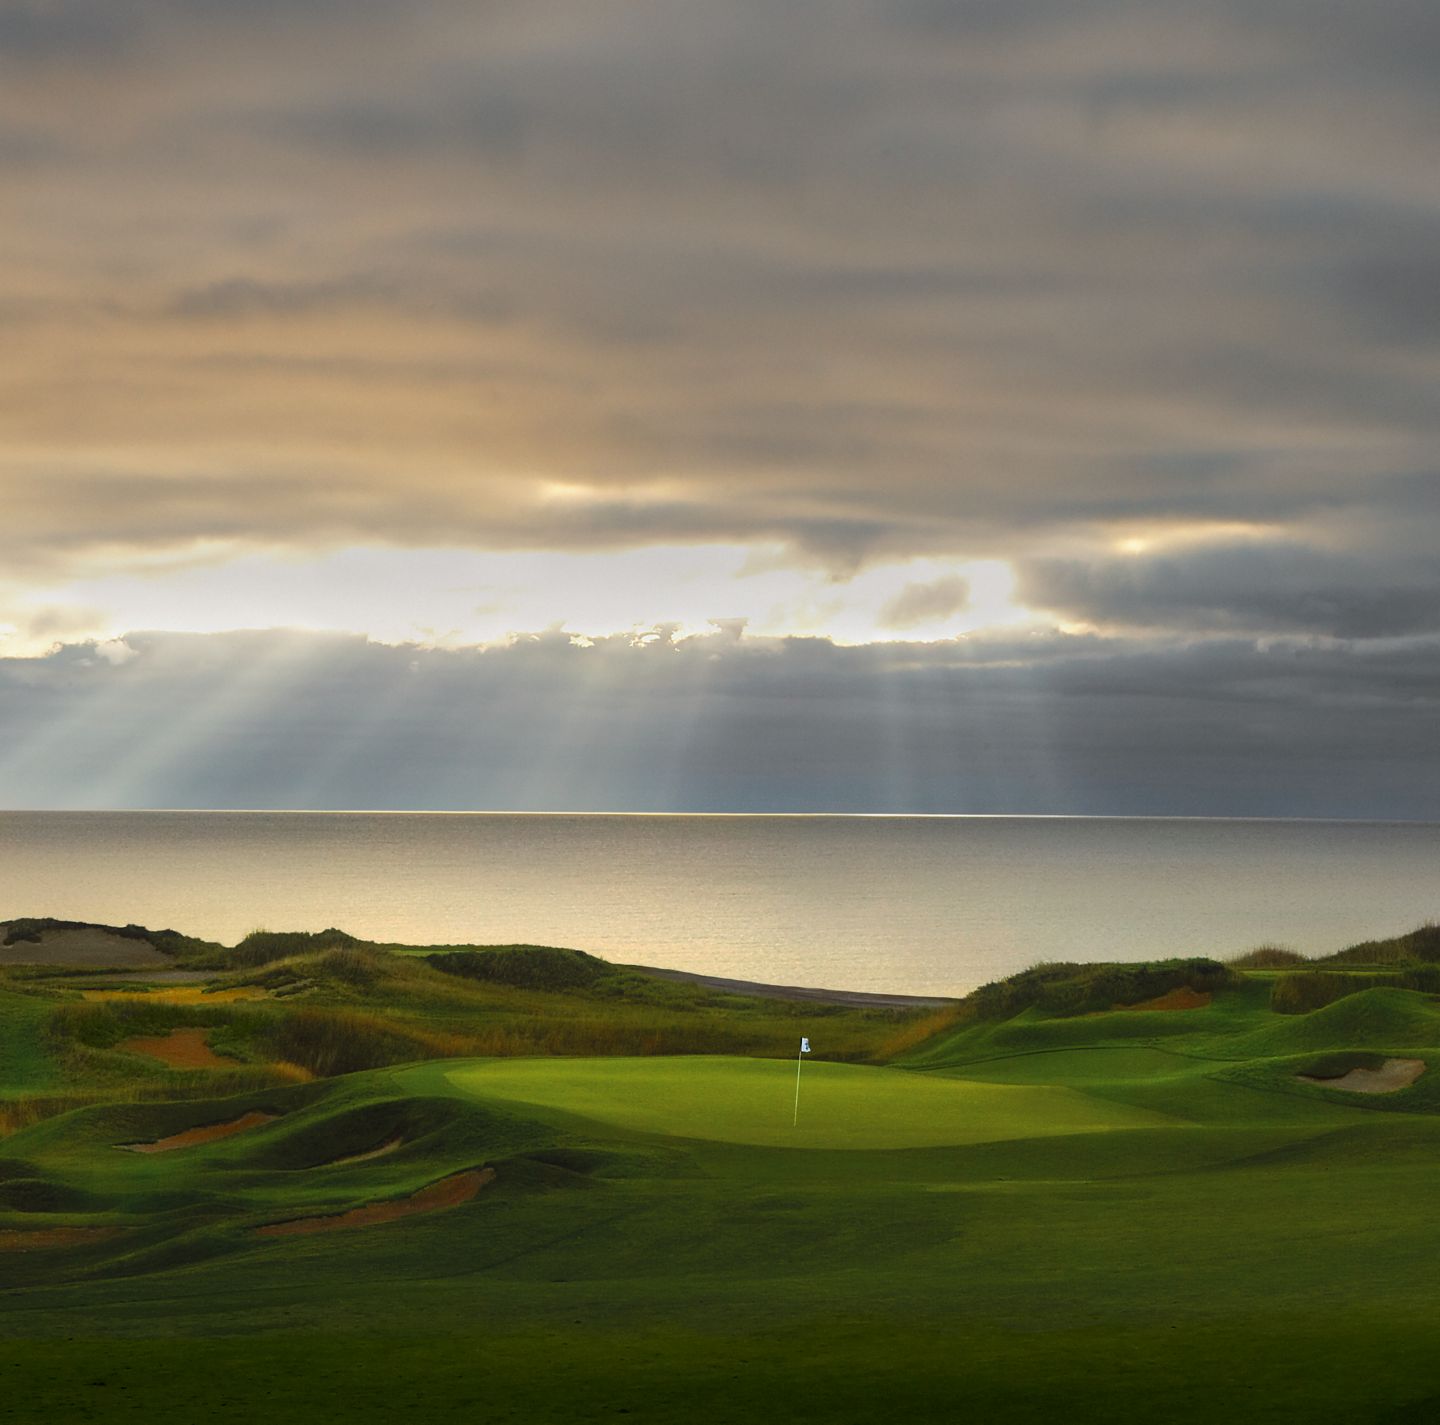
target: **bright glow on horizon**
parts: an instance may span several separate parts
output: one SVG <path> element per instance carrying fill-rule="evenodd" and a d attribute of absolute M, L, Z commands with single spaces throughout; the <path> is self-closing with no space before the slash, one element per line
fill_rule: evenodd
<path fill-rule="evenodd" d="M 1015 576 L 1005 561 L 915 558 L 872 565 L 843 580 L 817 567 L 787 563 L 782 548 L 715 544 L 582 553 L 359 547 L 306 557 L 277 552 L 249 554 L 220 563 L 177 565 L 33 589 L 7 609 L 8 629 L 0 624 L 0 652 L 13 656 L 41 653 L 59 638 L 112 640 L 134 630 L 209 633 L 245 628 L 284 628 L 364 634 L 377 642 L 456 646 L 497 642 L 512 634 L 559 626 L 592 637 L 672 625 L 678 635 L 710 631 L 715 621 L 741 621 L 752 635 L 819 635 L 847 644 L 904 639 L 930 641 L 1031 620 L 1014 601 Z"/>

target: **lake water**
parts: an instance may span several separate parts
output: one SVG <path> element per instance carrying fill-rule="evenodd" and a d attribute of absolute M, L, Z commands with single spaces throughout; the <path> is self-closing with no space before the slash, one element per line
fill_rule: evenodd
<path fill-rule="evenodd" d="M 957 994 L 1043 959 L 1135 959 L 1187 954 L 1229 955 L 1266 941 L 1324 953 L 1362 938 L 1399 933 L 1440 914 L 1440 826 L 1384 823 L 1120 819 L 764 817 L 339 813 L 115 812 L 0 812 L 0 920 L 27 915 L 168 927 L 230 944 L 253 928 L 315 930 L 334 924 L 364 938 L 417 943 L 549 943 L 583 948 L 611 959 L 782 983 L 918 994 Z"/>

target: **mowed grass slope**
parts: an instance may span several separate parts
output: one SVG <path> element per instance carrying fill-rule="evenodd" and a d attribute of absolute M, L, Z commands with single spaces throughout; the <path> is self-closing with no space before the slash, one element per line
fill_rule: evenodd
<path fill-rule="evenodd" d="M 44 996 L 12 989 L 0 977 L 0 1098 L 50 1086 L 56 1079 L 55 1067 L 45 1048 L 44 1029 L 53 1006 Z"/>
<path fill-rule="evenodd" d="M 1271 1125 L 1262 1144 L 1243 1126 L 1146 1129 L 902 1150 L 790 1149 L 634 1134 L 629 1129 L 528 1118 L 514 1105 L 455 1091 L 459 1123 L 404 1070 L 289 1091 L 275 1124 L 167 1162 L 122 1156 L 107 1140 L 176 1125 L 182 1106 L 146 1107 L 143 1125 L 90 1111 L 18 1136 L 11 1145 L 122 1202 L 131 1222 L 164 1215 L 164 1231 L 102 1264 L 98 1250 L 73 1253 L 74 1263 L 23 1257 L 25 1285 L 0 1294 L 0 1370 L 42 1418 L 187 1419 L 199 1391 L 219 1420 L 392 1419 L 396 1399 L 434 1419 L 480 1410 L 499 1420 L 869 1420 L 901 1405 L 921 1419 L 951 1419 L 958 1399 L 990 1421 L 1353 1421 L 1412 1406 L 1439 1390 L 1432 1320 L 1438 1300 L 1430 1254 L 1440 1202 L 1436 1123 L 1348 1110 L 1333 1124 Z M 248 1223 L 401 1193 L 465 1162 L 495 1163 L 495 1184 L 460 1209 L 354 1234 L 264 1242 L 246 1236 Z M 407 1101 L 444 1124 L 404 1162 L 316 1167 L 316 1156 L 382 1139 Z M 362 1110 L 365 1133 L 341 1131 Z"/>
<path fill-rule="evenodd" d="M 868 1422 L 880 1418 L 1006 1422 L 1397 1422 L 1440 1419 L 1440 1051 L 1437 1003 L 1415 989 L 1372 988 L 1307 1015 L 1275 1014 L 1265 979 L 1205 969 L 1207 1004 L 1177 1012 L 1092 1006 L 1106 986 L 1183 975 L 1172 967 L 1046 981 L 1046 992 L 1090 995 L 1067 1008 L 1033 1003 L 886 1020 L 702 998 L 691 1008 L 582 964 L 544 962 L 588 981 L 539 988 L 486 978 L 536 967 L 524 954 L 459 977 L 368 950 L 351 962 L 301 943 L 298 954 L 221 974 L 217 985 L 258 978 L 274 1002 L 170 1006 L 239 1051 L 276 1042 L 248 1025 L 326 1022 L 423 1048 L 422 1034 L 478 1037 L 478 1022 L 531 1046 L 563 1042 L 546 1019 L 603 1022 L 611 998 L 622 1044 L 647 1015 L 751 1047 L 738 1054 L 465 1056 L 460 1047 L 335 1075 L 207 1095 L 202 1077 L 155 1069 L 101 1102 L 0 1137 L 0 1235 L 62 1227 L 109 1230 L 80 1244 L 0 1253 L 0 1396 L 22 1419 L 172 1421 L 276 1421 L 428 1419 Z M 257 1226 L 406 1199 L 459 1173 L 484 1169 L 495 1176 L 460 1206 L 357 1230 L 267 1239 Z M 1404 1053 L 1433 1066 L 1411 1088 L 1374 1100 L 1296 1078 L 1308 1066 Z M 22 1009 L 15 1072 L 43 1076 L 123 1062 L 114 1024 L 90 1023 L 97 1044 L 75 1055 Z M 245 1115 L 271 1115 L 225 1139 L 146 1156 L 124 1146 Z M 134 1102 L 169 1073 L 190 1087 L 174 1102 Z M 802 1065 L 799 1125 L 791 1123 L 799 1031 L 818 1051 Z"/>

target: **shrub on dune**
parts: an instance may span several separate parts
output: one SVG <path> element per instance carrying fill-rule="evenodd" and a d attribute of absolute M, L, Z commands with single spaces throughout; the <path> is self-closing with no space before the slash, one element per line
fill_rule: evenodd
<path fill-rule="evenodd" d="M 1230 966 L 1237 969 L 1288 969 L 1308 964 L 1306 957 L 1289 948 L 1271 944 L 1263 944 L 1227 961 Z"/>
<path fill-rule="evenodd" d="M 546 946 L 512 945 L 434 954 L 426 957 L 431 966 L 449 975 L 529 989 L 562 990 L 590 987 L 612 971 L 605 961 L 581 951 Z"/>

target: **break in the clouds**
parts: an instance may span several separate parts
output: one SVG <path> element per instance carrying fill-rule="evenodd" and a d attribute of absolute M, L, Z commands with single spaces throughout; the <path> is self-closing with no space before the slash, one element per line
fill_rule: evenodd
<path fill-rule="evenodd" d="M 1018 638 L 1101 639 L 1126 673 L 1160 680 L 1116 712 L 1133 720 L 1175 664 L 1201 669 L 1213 648 L 1308 646 L 1361 661 L 1385 707 L 1408 697 L 1407 665 L 1440 629 L 1440 306 L 1440 196 L 1433 163 L 1440 108 L 1440 13 L 1422 0 L 1066 0 L 546 0 L 385 4 L 376 0 L 0 0 L 0 649 L 44 684 L 76 651 L 140 629 L 203 633 L 267 626 L 347 632 L 398 646 L 507 649 L 511 631 L 561 626 L 589 644 L 659 626 L 676 630 L 665 656 L 721 619 L 760 642 L 802 635 L 856 647 L 937 647 L 954 635 Z M 1318 716 L 1309 684 L 1271 659 L 1263 682 L 1291 706 L 1294 736 Z M 855 708 L 907 683 L 838 651 Z M 1062 665 L 1015 656 L 1037 689 Z M 973 682 L 941 680 L 961 721 Z M 1244 701 L 1224 702 L 1246 747 Z"/>

